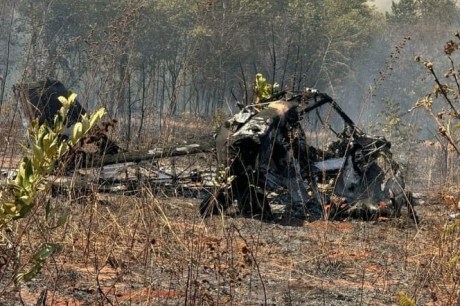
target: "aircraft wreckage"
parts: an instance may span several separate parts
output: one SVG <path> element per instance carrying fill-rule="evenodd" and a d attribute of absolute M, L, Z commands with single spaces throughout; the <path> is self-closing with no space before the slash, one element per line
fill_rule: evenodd
<path fill-rule="evenodd" d="M 307 89 L 301 92 L 279 92 L 254 105 L 240 106 L 240 111 L 224 122 L 213 141 L 207 143 L 165 147 L 143 151 L 125 152 L 107 136 L 107 129 L 115 122 L 110 122 L 97 128 L 86 143 L 91 143 L 96 150 L 76 150 L 71 163 L 66 165 L 67 173 L 73 173 L 71 183 L 54 178 L 54 182 L 59 182 L 57 189 L 61 191 L 71 185 L 78 189 L 94 189 L 88 182 L 98 183 L 98 191 L 136 190 L 150 182 L 158 188 L 159 184 L 193 186 L 201 191 L 197 194 L 202 198 L 200 209 L 201 216 L 224 213 L 233 209 L 241 215 L 271 220 L 275 218 L 272 207 L 273 202 L 284 205 L 284 214 L 307 220 L 352 218 L 373 219 L 380 217 L 399 217 L 403 210 L 416 222 L 418 218 L 414 209 L 416 199 L 405 188 L 405 183 L 398 165 L 392 158 L 391 145 L 384 137 L 366 135 L 329 95 L 313 89 Z M 19 84 L 14 87 L 14 92 L 20 103 L 23 120 L 27 124 L 36 119 L 41 123 L 46 122 L 50 123 L 60 108 L 58 97 L 67 95 L 68 91 L 63 84 L 57 81 L 47 80 L 40 82 Z M 337 139 L 324 148 L 317 148 L 308 144 L 302 123 L 307 115 L 326 105 L 330 106 L 343 121 L 343 130 L 337 134 Z M 199 153 L 212 154 L 217 160 L 214 167 L 207 171 L 185 166 L 179 170 L 167 171 L 156 161 Z M 86 110 L 77 102 L 69 113 L 69 129 Z M 101 172 L 95 176 L 89 169 L 97 169 Z M 273 200 L 280 194 L 284 195 L 281 200 Z M 82 177 L 79 181 L 75 181 L 78 176 Z"/>

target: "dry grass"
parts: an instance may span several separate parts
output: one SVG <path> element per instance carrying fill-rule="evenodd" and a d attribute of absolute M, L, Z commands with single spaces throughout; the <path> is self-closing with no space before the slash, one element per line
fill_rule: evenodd
<path fill-rule="evenodd" d="M 21 124 L 20 115 L 15 104 L 4 104 L 0 109 L 0 122 L 2 123 L 0 127 L 0 168 L 15 168 L 20 159 L 20 151 L 21 153 L 20 145 L 25 143 L 26 138 L 23 132 L 24 128 Z"/>
<path fill-rule="evenodd" d="M 21 239 L 14 242 L 20 257 L 13 259 L 25 264 L 29 253 L 45 241 L 55 241 L 64 246 L 63 251 L 49 261 L 40 275 L 29 283 L 18 286 L 8 286 L 8 278 L 15 261 L 2 268 L 2 304 L 11 305 L 22 301 L 27 305 L 34 305 L 41 294 L 46 296 L 46 305 L 64 305 L 64 301 L 74 305 L 106 304 L 121 305 L 179 305 L 214 305 L 218 304 L 251 305 L 270 304 L 291 305 L 384 305 L 397 304 L 401 292 L 415 299 L 418 305 L 453 305 L 457 298 L 459 245 L 457 223 L 447 221 L 447 206 L 432 199 L 421 210 L 422 221 L 417 228 L 410 220 L 392 220 L 385 222 L 341 222 L 319 221 L 311 223 L 266 223 L 251 219 L 218 217 L 204 221 L 197 215 L 197 199 L 119 196 L 90 197 L 75 204 L 62 197 L 54 199 L 56 204 L 70 206 L 70 216 L 66 226 L 51 230 L 45 228 L 42 217 L 38 214 L 20 223 L 10 237 L 18 237 L 22 230 L 27 229 Z"/>
<path fill-rule="evenodd" d="M 422 221 L 417 226 L 406 218 L 374 222 L 351 221 L 339 222 L 324 221 L 308 222 L 284 219 L 278 222 L 262 222 L 257 220 L 219 216 L 204 220 L 198 214 L 199 199 L 166 196 L 146 188 L 136 194 L 112 195 L 91 192 L 77 198 L 73 195 L 60 195 L 51 199 L 52 207 L 56 208 L 56 217 L 68 209 L 68 219 L 65 225 L 55 228 L 53 218 L 46 220 L 43 209 L 46 197 L 38 202 L 37 211 L 26 219 L 16 222 L 7 235 L 9 243 L 0 244 L 0 304 L 7 305 L 159 305 L 409 305 L 412 300 L 418 305 L 454 305 L 458 298 L 460 245 L 458 239 L 460 221 L 449 215 L 457 212 L 460 195 L 452 189 L 437 193 L 431 191 L 425 204 L 418 211 Z M 30 257 L 39 246 L 50 241 L 63 246 L 63 250 L 48 260 L 41 273 L 33 280 L 25 284 L 13 285 L 13 272 L 30 266 Z"/>

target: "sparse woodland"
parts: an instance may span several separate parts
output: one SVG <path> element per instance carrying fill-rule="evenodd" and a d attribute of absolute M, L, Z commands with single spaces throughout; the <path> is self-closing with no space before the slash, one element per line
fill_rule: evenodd
<path fill-rule="evenodd" d="M 2 173 L 0 196 L 0 305 L 408 305 L 456 305 L 460 299 L 460 182 L 459 178 L 460 132 L 460 6 L 455 0 L 396 0 L 387 12 L 380 12 L 370 0 L 295 0 L 279 1 L 257 0 L 78 0 L 0 0 L 0 166 Z M 48 184 L 54 164 L 65 152 L 50 151 L 42 141 L 30 147 L 12 88 L 15 84 L 48 79 L 59 80 L 78 95 L 79 102 L 94 115 L 91 127 L 104 116 L 117 121 L 109 136 L 126 151 L 210 140 L 217 127 L 238 108 L 236 102 L 247 104 L 255 102 L 254 76 L 261 72 L 270 84 L 278 83 L 280 88 L 294 91 L 309 87 L 328 93 L 367 132 L 384 136 L 391 141 L 394 158 L 401 164 L 410 190 L 424 194 L 419 225 L 403 218 L 383 221 L 323 221 L 274 224 L 251 219 L 223 216 L 202 220 L 197 211 L 200 195 L 184 196 L 184 191 L 141 185 L 135 193 L 101 193 L 96 184 L 87 190 L 57 194 Z M 8 170 L 18 168 L 23 156 L 39 154 L 47 164 L 31 162 L 37 184 L 28 186 L 7 182 Z M 321 131 L 336 123 L 325 114 L 326 122 L 305 119 L 305 130 L 312 145 L 322 147 L 325 136 Z M 198 154 L 193 161 L 188 157 L 166 161 L 179 168 L 185 163 L 211 168 L 212 158 Z M 29 208 L 24 213 L 4 212 L 10 200 L 8 189 Z M 28 135 L 54 134 L 58 131 L 36 129 Z M 86 130 L 68 141 L 78 142 L 90 128 Z"/>

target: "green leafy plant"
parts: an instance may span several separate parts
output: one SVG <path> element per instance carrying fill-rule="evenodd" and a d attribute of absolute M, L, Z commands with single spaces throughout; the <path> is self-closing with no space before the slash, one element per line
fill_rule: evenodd
<path fill-rule="evenodd" d="M 30 142 L 28 147 L 24 147 L 26 153 L 19 165 L 15 179 L 8 181 L 5 188 L 0 191 L 0 229 L 7 227 L 12 221 L 26 217 L 39 201 L 40 196 L 49 197 L 51 185 L 47 177 L 56 170 L 58 162 L 63 160 L 80 142 L 102 118 L 107 113 L 103 107 L 90 115 L 83 115 L 80 120 L 71 128 L 69 137 L 62 136 L 68 129 L 67 115 L 76 100 L 76 93 L 71 93 L 68 98 L 62 96 L 58 98 L 62 105 L 52 124 L 46 123 L 39 125 L 36 120 L 32 122 L 29 132 L 30 136 Z M 52 243 L 44 243 L 32 257 L 31 261 L 32 265 L 27 271 L 16 274 L 15 281 L 27 281 L 33 278 L 40 270 L 48 257 L 60 251 L 60 246 Z M 58 219 L 51 225 L 47 222 L 50 230 L 66 223 L 67 215 L 65 211 L 58 216 L 58 212 L 50 207 L 49 201 L 45 200 L 45 216 L 48 221 L 53 218 Z"/>
<path fill-rule="evenodd" d="M 17 273 L 14 279 L 16 283 L 21 282 L 27 282 L 31 280 L 39 273 L 47 259 L 54 254 L 59 252 L 63 248 L 59 244 L 47 243 L 40 247 L 39 251 L 34 254 L 31 260 L 32 264 L 31 268 L 24 272 Z"/>
<path fill-rule="evenodd" d="M 255 84 L 254 88 L 255 94 L 255 102 L 256 104 L 268 99 L 273 95 L 273 91 L 279 87 L 278 83 L 270 84 L 266 81 L 266 79 L 261 73 L 257 73 L 256 76 Z"/>
<path fill-rule="evenodd" d="M 71 93 L 69 97 L 59 97 L 62 106 L 58 113 L 55 117 L 52 125 L 45 123 L 38 125 L 37 121 L 33 121 L 30 130 L 30 146 L 25 149 L 26 155 L 21 161 L 18 169 L 16 179 L 8 181 L 6 190 L 1 191 L 0 196 L 2 199 L 0 206 L 0 227 L 4 226 L 11 220 L 25 217 L 30 210 L 34 207 L 36 197 L 39 192 L 46 192 L 49 188 L 47 177 L 55 168 L 57 162 L 74 146 L 97 124 L 106 113 L 105 109 L 102 108 L 90 115 L 83 115 L 80 121 L 76 123 L 73 127 L 70 137 L 66 140 L 62 136 L 67 127 L 67 114 L 74 103 L 76 99 L 76 93 Z"/>

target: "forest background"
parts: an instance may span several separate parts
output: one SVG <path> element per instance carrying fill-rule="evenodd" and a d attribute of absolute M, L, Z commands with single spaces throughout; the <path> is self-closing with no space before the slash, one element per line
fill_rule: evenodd
<path fill-rule="evenodd" d="M 251 103 L 254 75 L 261 72 L 272 83 L 278 82 L 281 89 L 300 90 L 306 87 L 313 87 L 332 95 L 356 122 L 401 144 L 415 138 L 419 141 L 439 139 L 436 124 L 429 124 L 425 114 L 407 111 L 434 86 L 426 67 L 415 63 L 414 58 L 421 55 L 442 71 L 450 66 L 444 55 L 443 44 L 453 38 L 460 24 L 458 3 L 452 0 L 434 0 L 366 1 L 362 0 L 340 1 L 331 0 L 241 1 L 216 0 L 130 1 L 123 0 L 99 1 L 2 0 L 0 24 L 0 109 L 15 109 L 17 104 L 11 89 L 14 84 L 48 78 L 57 79 L 79 94 L 79 101 L 90 110 L 103 106 L 107 108 L 110 116 L 119 119 L 118 135 L 126 147 L 140 146 L 165 133 L 170 118 L 204 118 L 224 116 L 236 111 L 236 101 Z"/>

